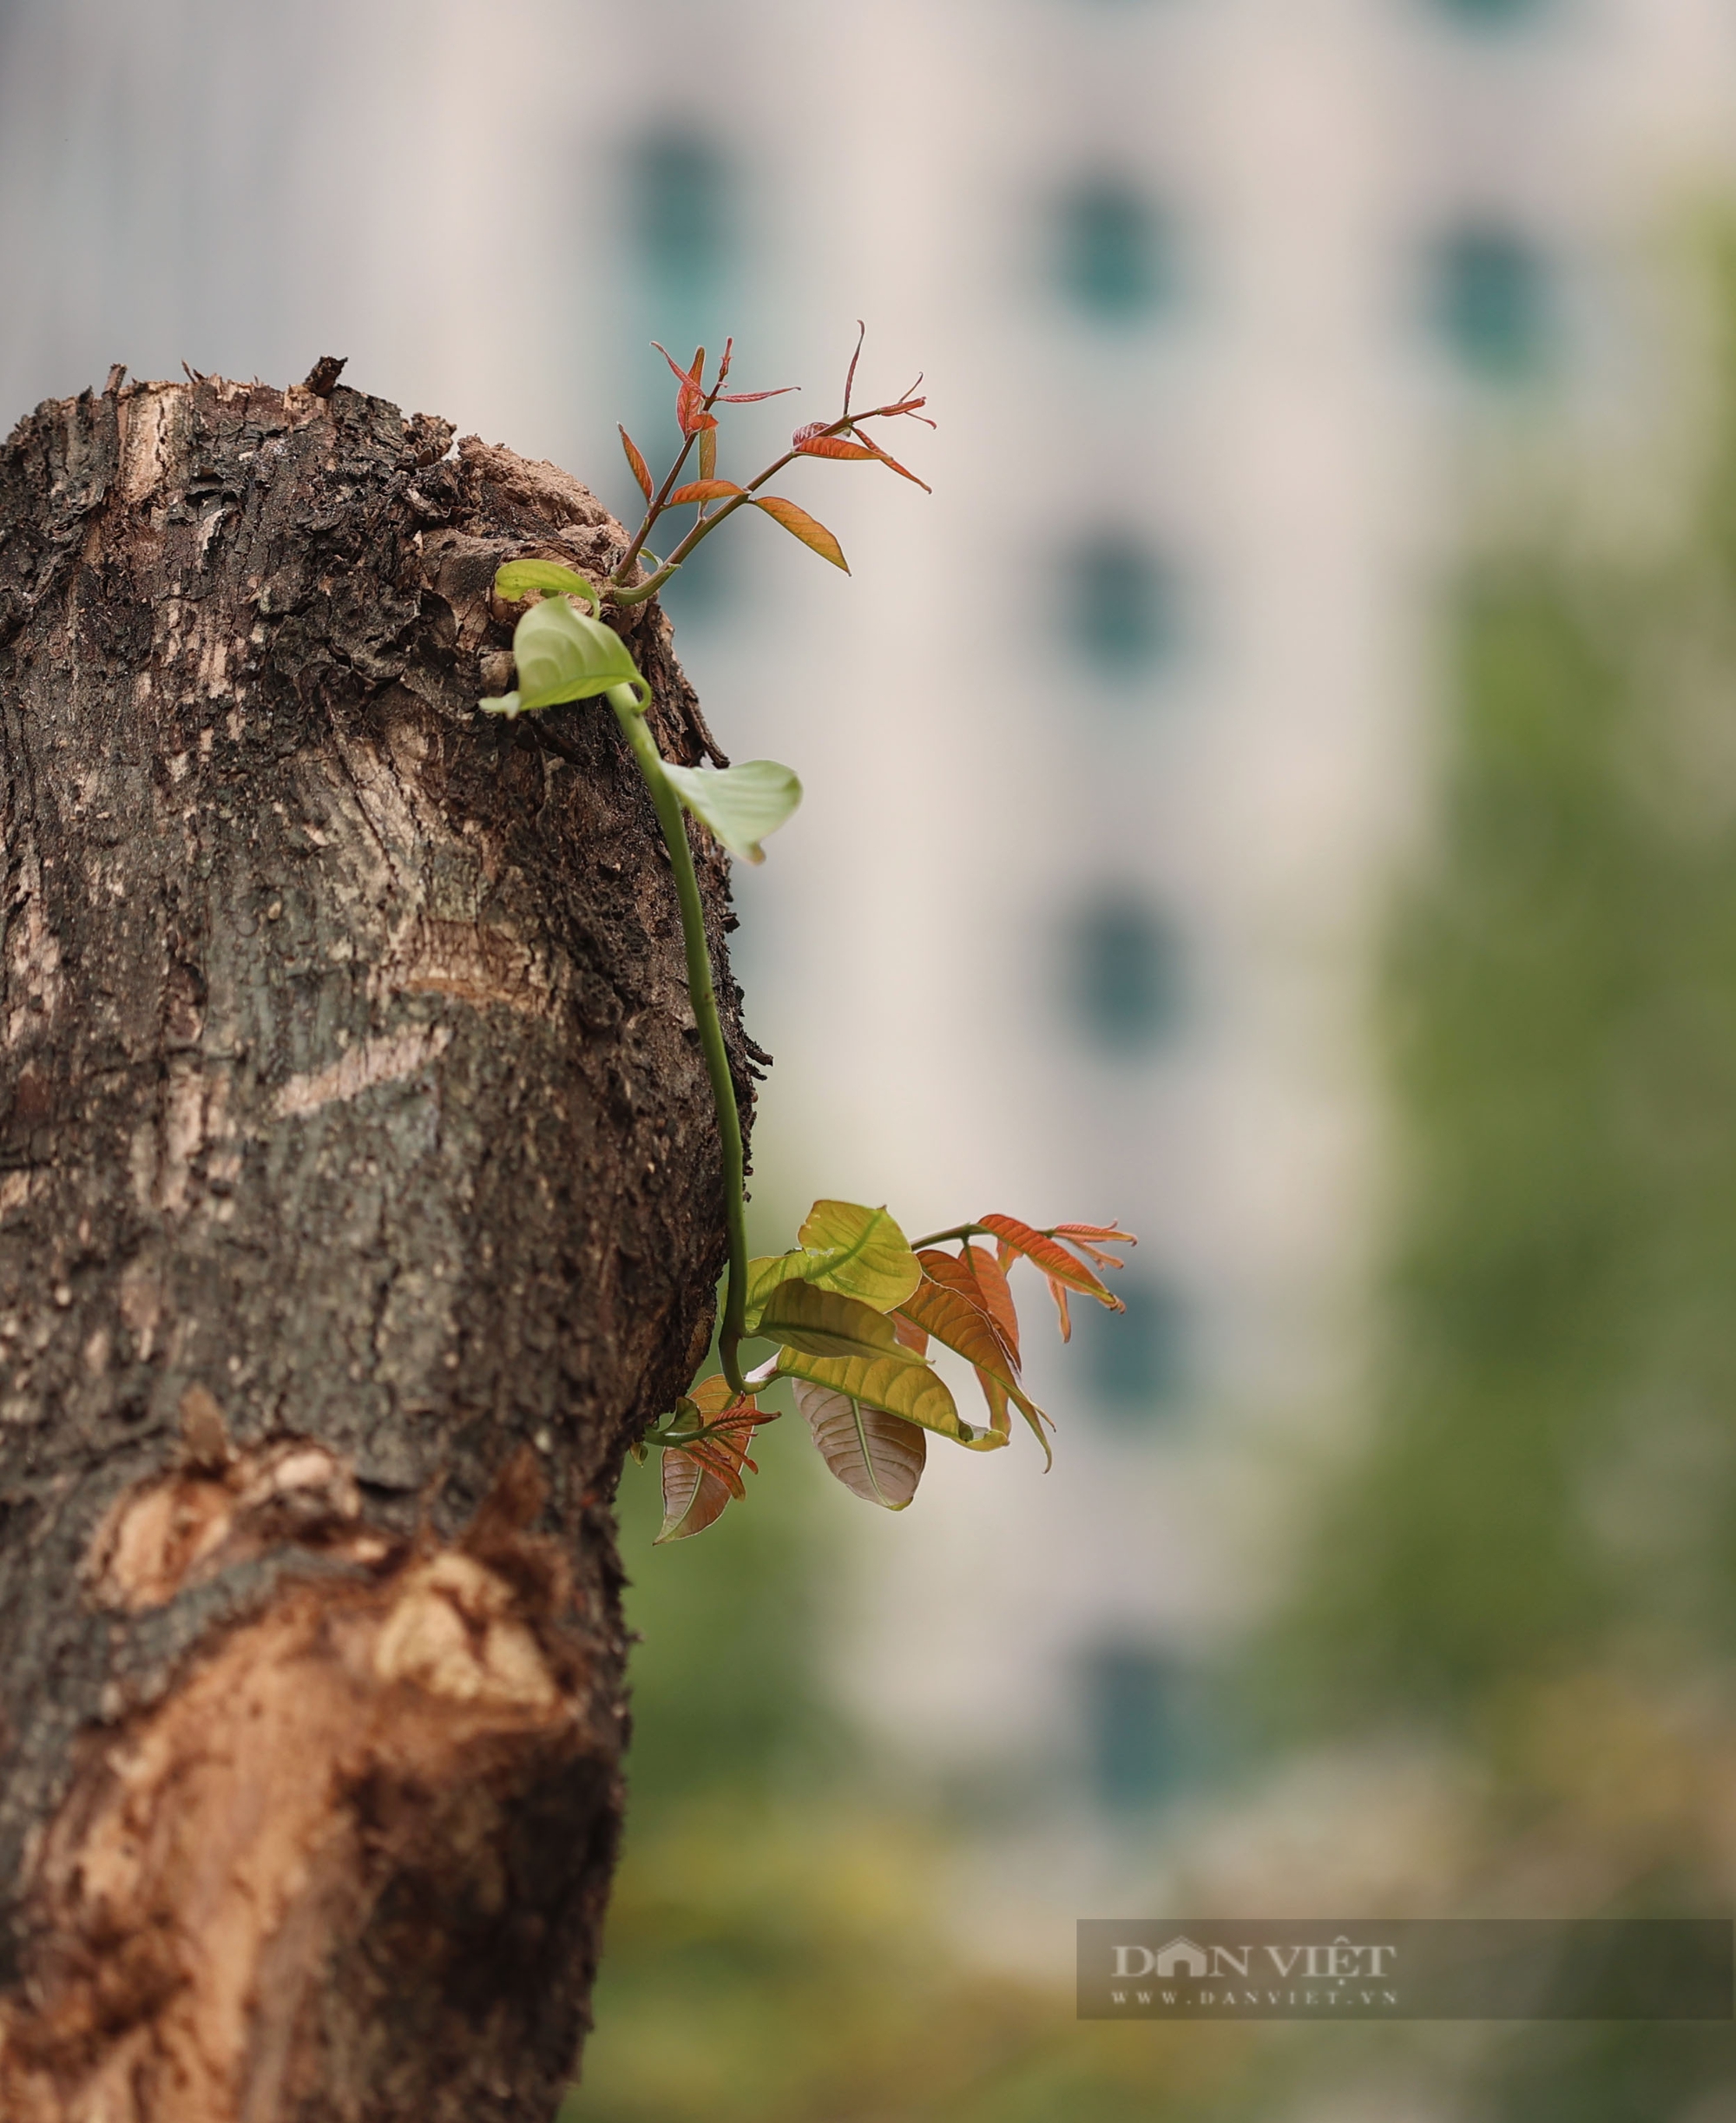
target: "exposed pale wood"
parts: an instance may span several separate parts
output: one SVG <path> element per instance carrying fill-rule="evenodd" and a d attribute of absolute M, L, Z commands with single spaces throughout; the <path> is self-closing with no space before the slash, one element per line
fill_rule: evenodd
<path fill-rule="evenodd" d="M 477 717 L 510 640 L 489 586 L 500 560 L 530 550 L 604 567 L 626 537 L 578 483 L 328 382 L 326 392 L 224 383 L 125 385 L 39 408 L 0 455 L 0 2112 L 21 2123 L 279 2123 L 279 2119 L 547 2119 L 575 2058 L 617 1830 L 624 1655 L 609 1502 L 625 1442 L 684 1384 L 704 1344 L 723 1246 L 715 1131 L 685 990 L 674 898 L 648 804 L 606 709 L 558 710 L 551 738 Z M 697 759 L 704 729 L 654 609 L 632 622 L 666 753 Z M 727 897 L 721 865 L 700 851 L 720 967 Z"/>

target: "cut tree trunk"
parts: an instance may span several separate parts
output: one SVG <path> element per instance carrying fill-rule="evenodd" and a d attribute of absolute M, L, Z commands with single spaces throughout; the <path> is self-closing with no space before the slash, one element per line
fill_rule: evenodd
<path fill-rule="evenodd" d="M 610 1504 L 625 1444 L 687 1382 L 704 1351 L 724 1246 L 717 1134 L 685 983 L 675 895 L 650 804 L 603 703 L 556 710 L 544 730 L 478 717 L 477 697 L 502 689 L 510 631 L 490 590 L 499 562 L 531 552 L 606 569 L 626 536 L 576 481 L 340 386 L 323 363 L 306 386 L 123 384 L 38 409 L 0 456 L 0 2113 L 12 2123 L 267 2123 L 286 2119 L 546 2123 L 575 2066 L 620 1817 L 625 1648 Z M 657 610 L 647 607 L 628 630 L 665 755 L 691 762 L 711 746 Z M 728 896 L 722 862 L 695 842 L 720 970 Z M 743 1102 L 750 1089 L 735 990 L 721 981 Z"/>

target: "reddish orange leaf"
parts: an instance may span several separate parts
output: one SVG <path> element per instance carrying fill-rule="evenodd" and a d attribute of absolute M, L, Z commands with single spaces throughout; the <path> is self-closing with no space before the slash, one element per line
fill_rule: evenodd
<path fill-rule="evenodd" d="M 711 480 L 715 475 L 717 444 L 717 431 L 714 427 L 704 431 L 700 437 L 698 451 L 700 477 L 702 480 Z"/>
<path fill-rule="evenodd" d="M 805 544 L 846 574 L 851 571 L 836 536 L 797 504 L 782 497 L 754 496 L 753 503 Z"/>
<path fill-rule="evenodd" d="M 1045 1279 L 1058 1315 L 1061 1336 L 1064 1344 L 1070 1342 L 1070 1316 L 1068 1290 L 1052 1276 Z"/>
<path fill-rule="evenodd" d="M 990 1413 L 990 1428 L 994 1434 L 1008 1439 L 1010 1436 L 1009 1397 L 998 1382 L 979 1369 L 976 1374 Z M 1047 1441 L 1039 1431 L 1040 1442 L 1043 1443 L 1046 1455 L 1050 1451 Z"/>
<path fill-rule="evenodd" d="M 905 479 L 918 485 L 926 494 L 933 491 L 927 483 L 911 471 L 884 450 L 874 449 L 872 453 L 877 458 Z"/>
<path fill-rule="evenodd" d="M 724 1433 L 703 1438 L 689 1447 L 663 1449 L 661 1470 L 665 1518 L 657 1542 L 692 1536 L 713 1524 L 731 1500 L 745 1496 L 742 1470 L 759 1471 L 746 1453 L 755 1429 L 775 1416 L 760 1411 L 753 1397 L 735 1398 L 721 1375 L 705 1379 L 686 1399 L 706 1427 Z"/>
<path fill-rule="evenodd" d="M 1015 1252 L 1032 1261 L 1054 1285 L 1095 1298 L 1110 1310 L 1125 1311 L 1125 1305 L 1108 1290 L 1098 1276 L 1048 1234 L 1038 1231 L 1016 1219 L 996 1213 L 976 1219 L 999 1239 L 1003 1257 Z M 1063 1311 L 1063 1337 L 1069 1325 Z"/>
<path fill-rule="evenodd" d="M 1009 1390 L 1017 1385 L 1018 1372 L 991 1319 L 962 1292 L 926 1277 L 893 1316 L 911 1322 L 967 1358 L 972 1364 L 1001 1379 Z"/>
<path fill-rule="evenodd" d="M 1126 1265 L 1121 1258 L 1103 1249 L 1102 1242 L 1108 1240 L 1124 1247 L 1136 1246 L 1138 1240 L 1134 1234 L 1121 1230 L 1116 1221 L 1106 1226 L 1079 1224 L 1062 1224 L 1055 1227 L 1055 1236 L 1067 1239 L 1077 1251 L 1085 1254 L 1099 1265 L 1121 1269 Z"/>
<path fill-rule="evenodd" d="M 629 465 L 648 503 L 653 499 L 654 485 L 646 461 L 624 427 L 617 424 Z"/>
<path fill-rule="evenodd" d="M 1006 1274 L 997 1257 L 983 1247 L 967 1244 L 961 1248 L 960 1264 L 973 1278 L 1015 1360 L 1021 1363 L 1019 1326 L 1016 1302 Z"/>
<path fill-rule="evenodd" d="M 792 448 L 802 453 L 845 459 L 871 460 L 878 453 L 860 443 L 826 434 L 825 423 L 815 423 L 796 431 L 792 438 Z"/>
<path fill-rule="evenodd" d="M 927 1278 L 959 1296 L 983 1314 L 999 1338 L 1016 1370 L 1020 1363 L 1018 1320 L 1009 1283 L 996 1259 L 983 1248 L 973 1246 L 957 1257 L 938 1249 L 925 1249 L 917 1256 Z"/>
<path fill-rule="evenodd" d="M 696 351 L 691 369 L 684 369 L 675 362 L 661 343 L 652 342 L 654 349 L 662 354 L 671 371 L 681 383 L 697 385 L 702 376 L 705 352 L 702 346 Z"/>
<path fill-rule="evenodd" d="M 721 387 L 729 372 L 733 358 L 733 337 L 727 339 L 713 388 L 713 401 L 731 404 L 754 403 L 791 391 L 799 387 L 786 386 L 773 390 L 746 393 L 727 394 L 722 392 Z"/>
<path fill-rule="evenodd" d="M 670 494 L 667 506 L 674 506 L 723 498 L 741 494 L 745 490 L 733 482 L 707 478 L 685 484 Z"/>
<path fill-rule="evenodd" d="M 993 1319 L 963 1291 L 926 1277 L 898 1311 L 972 1363 L 992 1416 L 1004 1416 L 1007 1399 L 1017 1405 L 1048 1453 L 1042 1424 L 1047 1418 L 1023 1390 L 1016 1365 L 1009 1355 Z"/>
<path fill-rule="evenodd" d="M 750 1410 L 753 1405 L 751 1396 L 737 1401 L 733 1396 L 727 1379 L 720 1372 L 709 1376 L 694 1387 L 687 1397 L 707 1423 L 714 1422 L 727 1412 Z"/>
<path fill-rule="evenodd" d="M 799 453 L 838 459 L 879 461 L 930 493 L 931 488 L 885 452 L 872 444 L 815 432 L 812 428 L 798 431 L 792 440 L 792 445 Z"/>
<path fill-rule="evenodd" d="M 892 1316 L 892 1324 L 895 1335 L 899 1343 L 919 1356 L 926 1356 L 929 1338 L 928 1334 L 912 1321 L 896 1312 Z"/>
<path fill-rule="evenodd" d="M 690 437 L 716 427 L 716 419 L 704 409 L 704 393 L 700 384 L 706 352 L 702 346 L 697 350 L 690 370 L 683 371 L 660 343 L 653 343 L 680 382 L 677 405 L 677 420 L 683 434 Z"/>

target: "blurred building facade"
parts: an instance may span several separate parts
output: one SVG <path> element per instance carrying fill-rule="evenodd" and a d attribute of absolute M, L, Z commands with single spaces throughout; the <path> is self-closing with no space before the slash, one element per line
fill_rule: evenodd
<path fill-rule="evenodd" d="M 1736 115 L 1736 24 L 1717 0 L 896 0 L 866 10 L 651 0 L 625 14 L 562 0 L 306 0 L 290 17 L 254 0 L 13 0 L 0 8 L 0 412 L 99 381 L 110 362 L 295 378 L 327 350 L 350 354 L 349 382 L 569 465 L 625 514 L 634 495 L 612 430 L 621 415 L 656 463 L 672 444 L 671 384 L 648 341 L 685 353 L 733 332 L 743 388 L 803 381 L 805 396 L 744 412 L 722 469 L 750 469 L 830 403 L 865 317 L 864 392 L 878 400 L 925 367 L 938 432 L 906 431 L 932 500 L 871 467 L 804 467 L 788 490 L 838 529 L 856 573 L 847 582 L 757 522 L 674 599 L 684 655 L 728 747 L 795 764 L 810 797 L 742 892 L 741 969 L 755 1030 L 777 1055 L 758 1143 L 761 1206 L 782 1227 L 819 1192 L 890 1203 L 913 1232 L 999 1206 L 1039 1221 L 1117 1216 L 1140 1234 L 1121 1318 L 1081 1320 L 1075 1349 L 1034 1367 L 1061 1432 L 1051 1476 L 1026 1443 L 987 1462 L 937 1453 L 915 1510 L 884 1522 L 838 1497 L 839 1686 L 892 1746 L 927 1772 L 1080 1834 L 1153 1808 L 1213 1757 L 1196 1676 L 1266 1598 L 1283 1555 L 1287 1474 L 1356 1408 L 1380 1184 L 1366 980 L 1384 889 L 1412 836 L 1428 775 L 1430 593 L 1464 503 L 1465 477 L 1556 421 L 1612 420 L 1649 357 L 1642 258 L 1672 204 L 1726 177 Z"/>

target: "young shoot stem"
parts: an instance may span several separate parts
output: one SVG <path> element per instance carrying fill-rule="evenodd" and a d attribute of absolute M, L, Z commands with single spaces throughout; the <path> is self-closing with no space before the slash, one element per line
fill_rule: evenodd
<path fill-rule="evenodd" d="M 967 1223 L 910 1241 L 912 1252 L 918 1252 L 956 1240 L 967 1240 L 977 1235 L 992 1235 L 984 1226 L 975 1223 Z"/>
<path fill-rule="evenodd" d="M 738 1352 L 744 1336 L 748 1259 L 744 1199 L 744 1155 L 740 1120 L 720 1018 L 700 892 L 681 802 L 663 771 L 663 762 L 632 686 L 613 687 L 607 694 L 649 790 L 674 875 L 687 963 L 688 986 L 716 1110 L 721 1148 L 722 1182 L 728 1239 L 727 1278 L 719 1352 L 724 1373 L 733 1394 L 747 1393 Z"/>
<path fill-rule="evenodd" d="M 658 569 L 641 584 L 626 588 L 622 580 L 636 560 L 674 486 L 693 443 L 691 437 L 660 490 L 635 541 L 609 580 L 606 592 L 610 601 L 621 608 L 639 604 L 656 594 L 704 537 L 749 503 L 760 489 L 792 463 L 809 452 L 792 448 L 781 455 L 749 482 L 741 493 L 729 497 L 711 516 L 701 515 Z M 845 413 L 820 431 L 822 437 L 846 436 L 863 422 L 898 412 L 896 404 L 861 414 Z"/>
<path fill-rule="evenodd" d="M 685 465 L 696 437 L 689 434 L 685 439 L 683 445 L 654 497 L 649 503 L 640 528 L 610 578 L 611 587 L 620 582 L 632 569 Z M 624 601 L 616 596 L 615 602 Z"/>

